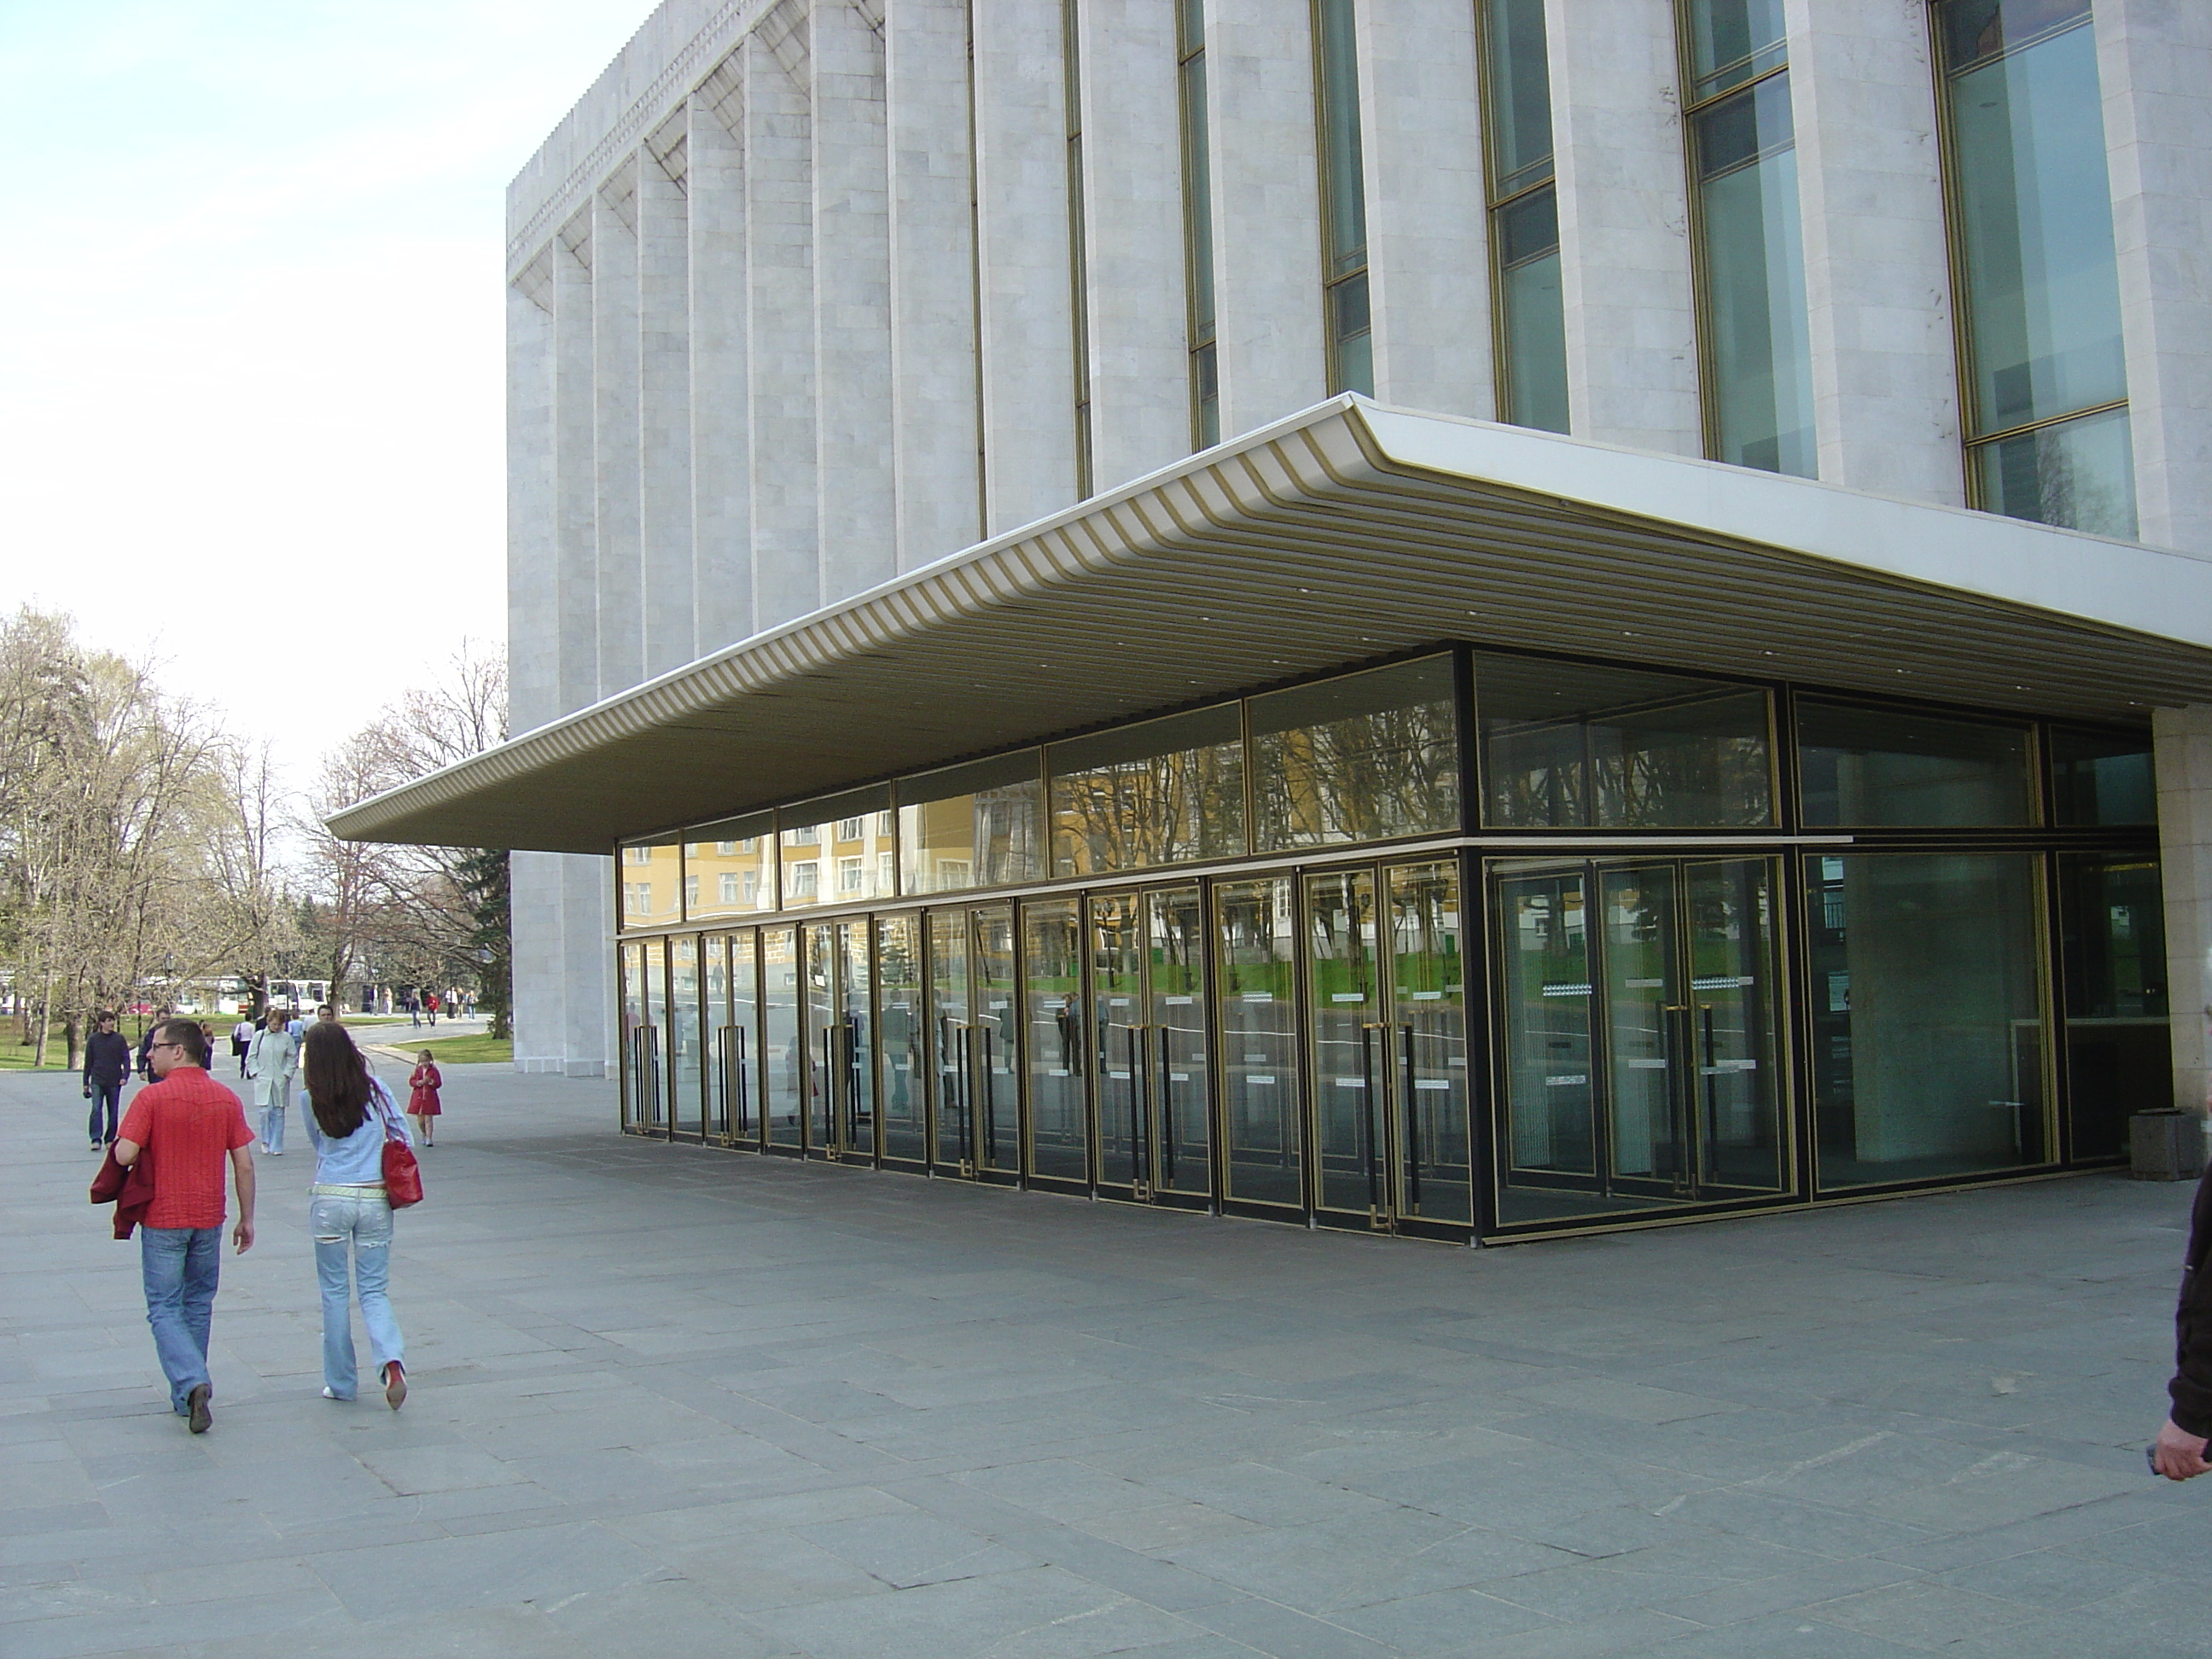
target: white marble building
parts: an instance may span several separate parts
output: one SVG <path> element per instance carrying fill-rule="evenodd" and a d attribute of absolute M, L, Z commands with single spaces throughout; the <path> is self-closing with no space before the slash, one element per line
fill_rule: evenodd
<path fill-rule="evenodd" d="M 614 878 L 600 848 L 1443 641 L 1594 655 L 2155 732 L 2176 1090 L 2203 1100 L 2212 970 L 2212 8 L 2167 0 L 665 0 L 533 157 L 508 195 L 512 744 L 339 821 L 375 838 L 503 838 L 514 860 L 518 1065 L 598 1076 L 617 1053 Z M 951 652 L 960 619 L 1006 611 L 1014 643 L 1072 629 L 1078 604 L 1021 585 L 1048 563 L 1137 592 L 1161 548 L 1210 550 L 1216 561 L 1165 602 L 1185 636 L 1254 605 L 1253 649 L 1185 657 L 1176 629 L 1066 646 L 1043 682 L 936 683 L 896 709 L 861 687 L 868 653 Z M 1313 577 L 1312 544 L 1255 542 L 1370 464 L 1409 501 L 1437 478 L 1477 487 L 1452 626 L 1432 586 L 1409 599 L 1415 520 Z M 1628 515 L 1652 541 L 1761 551 L 1757 583 L 1683 573 L 1630 604 L 1628 578 L 1583 573 L 1571 550 Z M 1480 523 L 1516 501 L 1583 515 L 1530 586 L 1506 582 Z"/>

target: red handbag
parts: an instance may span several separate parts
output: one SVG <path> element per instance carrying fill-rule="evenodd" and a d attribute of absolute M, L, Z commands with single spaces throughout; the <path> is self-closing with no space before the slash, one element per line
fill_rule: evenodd
<path fill-rule="evenodd" d="M 388 1101 L 380 1089 L 378 1099 L 386 1133 L 380 1157 L 387 1202 L 393 1210 L 421 1203 L 424 1195 L 418 1162 L 390 1111 Z"/>

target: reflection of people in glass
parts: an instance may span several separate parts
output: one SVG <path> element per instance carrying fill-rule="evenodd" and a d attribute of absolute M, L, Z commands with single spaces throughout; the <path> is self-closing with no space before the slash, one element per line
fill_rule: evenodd
<path fill-rule="evenodd" d="M 1061 1068 L 1071 1076 L 1079 1072 L 1081 1018 L 1077 997 L 1071 993 L 1065 1000 L 1055 1018 L 1061 1048 Z"/>
<path fill-rule="evenodd" d="M 882 1037 L 884 1053 L 904 1063 L 895 1063 L 890 1070 L 888 1109 L 893 1117 L 904 1121 L 912 1117 L 910 1087 L 915 1066 L 915 1023 L 910 1007 L 902 1001 L 887 1001 L 884 1010 Z"/>

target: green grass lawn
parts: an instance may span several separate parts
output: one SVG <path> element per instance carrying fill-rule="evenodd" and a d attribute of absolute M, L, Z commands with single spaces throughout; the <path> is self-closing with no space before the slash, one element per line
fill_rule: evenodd
<path fill-rule="evenodd" d="M 514 1057 L 512 1038 L 494 1039 L 482 1033 L 422 1042 L 391 1041 L 389 1046 L 413 1054 L 426 1049 L 432 1053 L 436 1061 L 442 1065 L 487 1063 L 511 1063 Z"/>
<path fill-rule="evenodd" d="M 32 1045 L 20 1042 L 21 1029 L 20 1022 L 12 1018 L 0 1023 L 0 1070 L 26 1070 L 31 1068 L 34 1051 Z M 61 1070 L 67 1066 L 68 1056 L 65 1036 L 59 1024 L 51 1025 L 46 1055 L 46 1069 Z"/>

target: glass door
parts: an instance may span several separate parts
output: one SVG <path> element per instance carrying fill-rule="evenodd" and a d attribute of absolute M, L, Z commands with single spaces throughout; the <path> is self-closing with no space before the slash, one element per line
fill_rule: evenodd
<path fill-rule="evenodd" d="M 717 1054 L 727 1115 L 726 1133 L 732 1144 L 757 1148 L 760 1140 L 758 1059 L 762 1052 L 760 978 L 757 933 L 744 929 L 730 936 L 728 1022 L 719 1033 Z"/>
<path fill-rule="evenodd" d="M 1388 1065 L 1387 1030 L 1382 1023 L 1374 872 L 1364 870 L 1317 873 L 1304 878 L 1308 1024 L 1310 1037 L 1316 1204 L 1321 1210 L 1364 1214 L 1374 1226 L 1388 1225 L 1387 1159 L 1381 1068 Z"/>
<path fill-rule="evenodd" d="M 878 1035 L 876 1059 L 883 1160 L 919 1170 L 927 1163 L 927 1042 L 929 1018 L 924 1006 L 921 917 L 911 914 L 878 917 L 875 922 Z"/>
<path fill-rule="evenodd" d="M 766 1145 L 772 1149 L 796 1151 L 802 1148 L 807 1060 L 799 1024 L 800 984 L 799 943 L 797 928 L 787 926 L 760 929 L 763 1075 L 762 1105 Z"/>
<path fill-rule="evenodd" d="M 698 937 L 688 934 L 672 937 L 670 943 L 669 1013 L 671 1097 L 669 1118 L 672 1133 L 690 1138 L 704 1138 L 704 1068 L 702 1042 L 702 1013 Z"/>
<path fill-rule="evenodd" d="M 973 1006 L 969 987 L 969 929 L 965 911 L 934 911 L 928 915 L 928 983 L 932 1091 L 930 1104 L 933 1131 L 933 1166 L 940 1173 L 973 1176 L 975 1166 L 972 1100 Z"/>
<path fill-rule="evenodd" d="M 850 1157 L 872 1158 L 874 1141 L 874 1072 L 867 1059 L 871 1024 L 868 924 L 864 921 L 846 920 L 809 924 L 805 927 L 807 969 L 808 1151 L 832 1160 Z"/>
<path fill-rule="evenodd" d="M 838 1039 L 832 1046 L 836 1067 L 836 1096 L 838 1108 L 836 1143 L 844 1156 L 873 1160 L 878 1147 L 876 1070 L 872 1057 L 875 1036 L 869 921 L 863 917 L 836 923 L 835 936 L 837 992 Z"/>
<path fill-rule="evenodd" d="M 1022 908 L 1024 994 L 1030 1127 L 1030 1172 L 1034 1179 L 1068 1187 L 1088 1186 L 1090 1178 L 1090 1132 L 1085 1064 L 1085 1026 L 1081 996 L 1082 938 L 1079 902 L 1072 898 L 1031 902 Z"/>
<path fill-rule="evenodd" d="M 1150 1176 L 1156 1193 L 1209 1198 L 1213 1189 L 1212 1099 L 1206 989 L 1206 929 L 1200 890 L 1194 886 L 1151 891 L 1146 896 L 1148 938 L 1146 958 L 1146 1011 L 1152 1034 L 1147 1138 L 1151 1156 Z"/>
<path fill-rule="evenodd" d="M 1387 866 L 1389 936 L 1385 962 L 1389 995 L 1388 1085 L 1395 1097 L 1389 1121 L 1398 1139 L 1392 1160 L 1395 1212 L 1399 1218 L 1468 1228 L 1473 1222 L 1470 1071 L 1466 1015 L 1466 967 L 1460 873 L 1456 860 Z"/>
<path fill-rule="evenodd" d="M 710 1139 L 726 1142 L 731 1138 L 729 1068 L 725 1052 L 731 1027 L 729 963 L 731 939 L 727 934 L 708 934 L 701 939 L 701 973 L 702 989 L 702 1060 L 705 1096 L 704 1134 Z"/>
<path fill-rule="evenodd" d="M 1317 1208 L 1386 1231 L 1409 1225 L 1457 1232 L 1472 1224 L 1464 964 L 1458 870 L 1452 861 L 1318 872 L 1304 878 Z"/>
<path fill-rule="evenodd" d="M 639 1073 L 645 1084 L 641 1093 L 642 1126 L 650 1132 L 666 1134 L 668 1125 L 668 1093 L 666 1067 L 669 1003 L 665 939 L 655 938 L 643 942 L 645 1024 L 642 1028 Z"/>
<path fill-rule="evenodd" d="M 993 905 L 970 911 L 970 959 L 974 977 L 970 1097 L 977 1109 L 973 1140 L 979 1173 L 1005 1180 L 1018 1179 L 1021 1164 L 1018 982 L 1016 978 L 1013 910 L 1010 905 Z"/>
<path fill-rule="evenodd" d="M 1144 1124 L 1146 1064 L 1143 959 L 1146 947 L 1141 895 L 1126 892 L 1095 895 L 1089 899 L 1092 998 L 1092 1070 L 1097 1084 L 1098 1184 L 1101 1190 L 1118 1197 L 1149 1200 L 1151 1188 Z"/>
<path fill-rule="evenodd" d="M 641 1129 L 649 1118 L 647 1100 L 651 1079 L 649 1027 L 645 1003 L 644 944 L 629 942 L 620 946 L 622 1037 L 620 1117 L 624 1129 Z"/>
<path fill-rule="evenodd" d="M 1778 1194 L 1789 1182 L 1778 1060 L 1780 1011 L 1772 860 L 1754 858 L 1594 862 L 1544 869 L 1502 866 L 1495 875 L 1504 1130 L 1500 1220 L 1570 1222 L 1583 1216 Z"/>
<path fill-rule="evenodd" d="M 1276 1211 L 1304 1209 L 1305 1203 L 1301 1081 L 1296 1024 L 1295 889 L 1291 877 L 1222 883 L 1214 886 L 1216 1009 L 1219 1027 L 1225 1201 Z"/>
<path fill-rule="evenodd" d="M 1015 1180 L 1020 1169 L 1018 987 L 1015 978 L 1013 911 L 1009 904 L 929 913 L 933 1103 L 935 1121 L 935 1166 L 939 1173 Z"/>
<path fill-rule="evenodd" d="M 1205 998 L 1205 926 L 1201 895 L 1195 886 L 1093 896 L 1090 902 L 1093 1006 L 1091 1062 L 1098 1092 L 1098 1188 L 1109 1195 L 1142 1201 L 1209 1197 L 1212 1192 L 1210 1066 Z"/>

